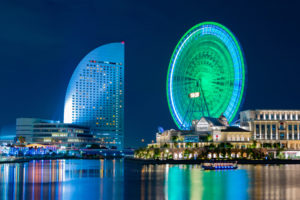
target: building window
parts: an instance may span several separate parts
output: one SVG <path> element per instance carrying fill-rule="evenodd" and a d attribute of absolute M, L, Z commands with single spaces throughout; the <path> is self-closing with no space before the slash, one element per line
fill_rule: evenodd
<path fill-rule="evenodd" d="M 269 125 L 267 125 L 267 139 L 271 139 L 271 126 Z"/>
<path fill-rule="evenodd" d="M 283 130 L 284 130 L 284 128 L 283 123 L 280 123 L 280 128 L 278 129 Z"/>
<path fill-rule="evenodd" d="M 256 138 L 259 138 L 260 134 L 259 126 L 260 125 L 256 124 Z"/>
<path fill-rule="evenodd" d="M 265 125 L 261 125 L 261 135 L 262 139 L 265 139 Z"/>
<path fill-rule="evenodd" d="M 272 126 L 272 139 L 276 139 L 276 126 L 274 123 Z"/>

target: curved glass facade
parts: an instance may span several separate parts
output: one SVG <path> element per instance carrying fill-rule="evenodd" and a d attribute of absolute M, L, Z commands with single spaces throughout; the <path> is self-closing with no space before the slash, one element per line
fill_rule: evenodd
<path fill-rule="evenodd" d="M 64 116 L 64 123 L 70 123 L 82 125 L 90 127 L 93 133 L 102 140 L 103 144 L 108 147 L 121 149 L 123 148 L 124 122 L 124 42 L 119 43 L 112 43 L 98 47 L 85 56 L 79 63 L 74 72 L 69 83 L 65 99 Z"/>

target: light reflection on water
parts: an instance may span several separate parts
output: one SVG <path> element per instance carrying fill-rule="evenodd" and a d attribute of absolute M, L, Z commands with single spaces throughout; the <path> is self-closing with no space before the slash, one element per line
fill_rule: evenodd
<path fill-rule="evenodd" d="M 98 199 L 164 199 L 173 200 L 178 199 L 182 200 L 187 199 L 237 199 L 241 200 L 246 199 L 266 199 L 270 200 L 295 199 L 299 199 L 296 193 L 300 194 L 300 165 L 262 166 L 264 165 L 241 165 L 239 170 L 223 171 L 203 171 L 200 165 L 143 165 L 128 161 L 120 160 L 47 160 L 43 161 L 33 161 L 28 163 L 4 164 L 0 164 L 0 199 L 83 199 L 87 200 Z"/>
<path fill-rule="evenodd" d="M 51 160 L 47 160 L 43 161 L 33 161 L 28 163 L 12 164 L 4 164 L 0 165 L 0 199 L 83 199 L 89 196 L 92 199 L 120 199 L 123 195 L 123 189 L 118 182 L 122 184 L 124 177 L 123 170 L 124 172 L 123 160 Z"/>
<path fill-rule="evenodd" d="M 171 200 L 180 199 L 241 199 L 239 200 L 248 199 L 248 195 L 247 191 L 248 187 L 248 179 L 246 170 L 212 171 L 203 171 L 200 165 L 155 165 L 144 166 L 142 170 L 141 199 L 146 196 L 145 199 L 162 198 Z M 153 193 L 153 186 L 156 190 L 156 193 Z"/>

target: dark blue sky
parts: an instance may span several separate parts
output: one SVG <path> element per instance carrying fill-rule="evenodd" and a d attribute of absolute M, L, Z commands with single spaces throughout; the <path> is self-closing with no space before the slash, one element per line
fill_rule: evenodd
<path fill-rule="evenodd" d="M 63 120 L 63 113 L 64 97 L 68 82 L 77 64 L 91 50 L 103 44 L 120 41 L 125 41 L 125 68 L 125 115 L 126 131 L 125 136 L 126 146 L 137 146 L 143 137 L 147 143 L 154 139 L 156 130 L 159 125 L 165 128 L 176 128 L 167 106 L 165 85 L 168 65 L 172 52 L 180 38 L 188 29 L 198 23 L 205 21 L 216 21 L 226 26 L 237 36 L 244 50 L 248 68 L 248 83 L 245 102 L 242 109 L 261 108 L 300 109 L 299 58 L 300 48 L 300 23 L 299 4 L 295 1 L 199 1 L 129 1 L 47 0 L 26 1 L 20 0 L 2 0 L 0 4 L 0 95 L 0 127 L 15 123 L 15 117 L 34 117 Z"/>

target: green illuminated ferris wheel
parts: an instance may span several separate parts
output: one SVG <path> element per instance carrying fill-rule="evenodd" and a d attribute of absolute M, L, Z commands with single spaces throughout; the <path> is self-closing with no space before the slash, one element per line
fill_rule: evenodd
<path fill-rule="evenodd" d="M 203 116 L 217 118 L 224 114 L 230 124 L 232 123 L 243 100 L 244 92 L 246 81 L 246 66 L 242 50 L 240 45 L 233 33 L 225 27 L 220 24 L 213 22 L 204 22 L 193 27 L 181 38 L 174 51 L 170 61 L 167 79 L 167 96 L 170 111 L 175 122 L 180 129 L 189 129 L 191 125 L 192 120 L 199 119 Z"/>

